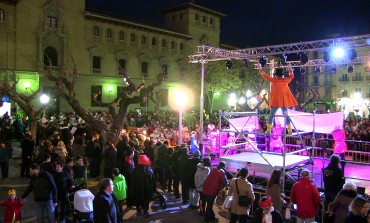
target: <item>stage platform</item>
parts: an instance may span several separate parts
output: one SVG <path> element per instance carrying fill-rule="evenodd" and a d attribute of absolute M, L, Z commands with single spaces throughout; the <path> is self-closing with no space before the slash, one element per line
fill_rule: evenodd
<path fill-rule="evenodd" d="M 275 169 L 282 169 L 284 166 L 284 160 L 282 154 L 274 153 L 266 153 L 262 152 L 263 158 L 259 153 L 252 151 L 247 151 L 241 153 L 232 155 L 224 156 L 220 157 L 220 161 L 225 161 L 227 169 L 231 170 L 240 169 L 244 167 L 248 167 L 250 171 L 261 173 L 271 173 Z M 311 160 L 309 156 L 295 155 L 289 155 L 291 154 L 285 156 L 285 170 L 291 170 L 305 166 L 311 165 Z"/>

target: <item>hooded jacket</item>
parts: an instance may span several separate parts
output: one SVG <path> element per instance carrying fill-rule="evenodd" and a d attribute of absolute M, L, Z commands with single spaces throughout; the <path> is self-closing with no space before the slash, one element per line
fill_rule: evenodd
<path fill-rule="evenodd" d="M 127 189 L 127 184 L 125 178 L 122 174 L 117 175 L 119 176 L 114 177 L 114 178 L 113 182 L 114 186 L 113 192 L 116 197 L 118 201 L 122 201 L 122 200 L 126 199 L 127 195 L 126 193 Z"/>
<path fill-rule="evenodd" d="M 208 176 L 210 172 L 210 167 L 204 166 L 204 164 L 203 163 L 199 163 L 197 166 L 197 168 L 194 179 L 195 184 L 196 188 L 196 190 L 202 192 L 203 190 L 203 186 L 204 182 Z"/>

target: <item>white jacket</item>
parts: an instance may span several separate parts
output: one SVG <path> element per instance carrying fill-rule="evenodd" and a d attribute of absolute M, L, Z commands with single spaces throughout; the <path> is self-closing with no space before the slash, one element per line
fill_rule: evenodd
<path fill-rule="evenodd" d="M 194 180 L 196 188 L 197 191 L 201 191 L 202 193 L 202 190 L 204 182 L 208 176 L 210 172 L 210 167 L 204 166 L 203 163 L 199 163 L 198 165 L 197 163 L 197 170 L 195 174 Z"/>

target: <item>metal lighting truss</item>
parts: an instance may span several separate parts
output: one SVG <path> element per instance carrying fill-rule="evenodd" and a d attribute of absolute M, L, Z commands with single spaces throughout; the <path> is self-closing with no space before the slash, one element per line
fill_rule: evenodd
<path fill-rule="evenodd" d="M 288 54 L 304 52 L 325 51 L 334 47 L 343 47 L 344 49 L 348 49 L 364 47 L 369 47 L 370 37 L 370 34 L 339 38 L 321 40 L 278 45 L 259 47 L 235 50 L 228 50 L 204 45 L 198 46 L 197 53 L 189 56 L 189 63 L 205 63 L 211 61 L 216 61 L 233 59 L 237 59 L 241 60 L 246 59 L 251 62 L 258 62 L 260 57 L 265 56 L 278 56 L 284 54 Z M 341 59 L 331 60 L 326 62 L 322 59 L 309 60 L 306 64 L 301 64 L 300 61 L 287 61 L 287 64 L 295 67 L 312 66 L 326 66 L 342 64 L 361 64 L 365 61 L 370 61 L 370 55 L 357 57 L 355 60 Z M 266 63 L 270 67 L 276 67 L 277 63 Z M 285 66 L 278 66 L 281 67 L 287 67 Z"/>

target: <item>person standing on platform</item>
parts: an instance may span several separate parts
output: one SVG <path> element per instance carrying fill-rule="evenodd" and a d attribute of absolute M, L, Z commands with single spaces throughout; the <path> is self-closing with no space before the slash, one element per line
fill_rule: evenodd
<path fill-rule="evenodd" d="M 269 134 L 271 130 L 274 116 L 278 109 L 281 108 L 283 115 L 288 115 L 288 108 L 291 107 L 297 106 L 298 104 L 296 100 L 290 90 L 288 84 L 294 79 L 294 73 L 289 65 L 288 70 L 289 77 L 283 78 L 283 69 L 279 68 L 275 69 L 274 77 L 268 76 L 260 66 L 259 72 L 265 80 L 269 81 L 271 84 L 270 101 L 269 105 L 270 109 L 270 116 L 268 120 L 267 129 L 265 133 Z M 292 133 L 291 119 L 287 116 L 286 123 L 288 130 L 288 135 Z"/>
<path fill-rule="evenodd" d="M 290 206 L 293 204 L 297 204 L 297 223 L 309 223 L 314 222 L 316 217 L 318 208 L 321 202 L 321 198 L 319 194 L 318 190 L 316 186 L 310 179 L 310 172 L 306 169 L 301 170 L 301 177 L 293 186 L 290 193 L 290 198 L 291 202 Z"/>
<path fill-rule="evenodd" d="M 190 135 L 191 135 L 190 144 L 189 154 L 190 153 L 192 156 L 195 152 L 195 151 L 199 150 L 199 148 L 197 136 L 195 131 L 192 131 Z"/>
<path fill-rule="evenodd" d="M 325 200 L 324 202 L 325 210 L 330 202 L 332 202 L 337 195 L 341 190 L 345 181 L 342 170 L 338 167 L 339 161 L 340 163 L 340 158 L 337 154 L 333 154 L 330 159 L 330 162 L 327 167 L 323 169 L 323 177 L 325 192 Z"/>

